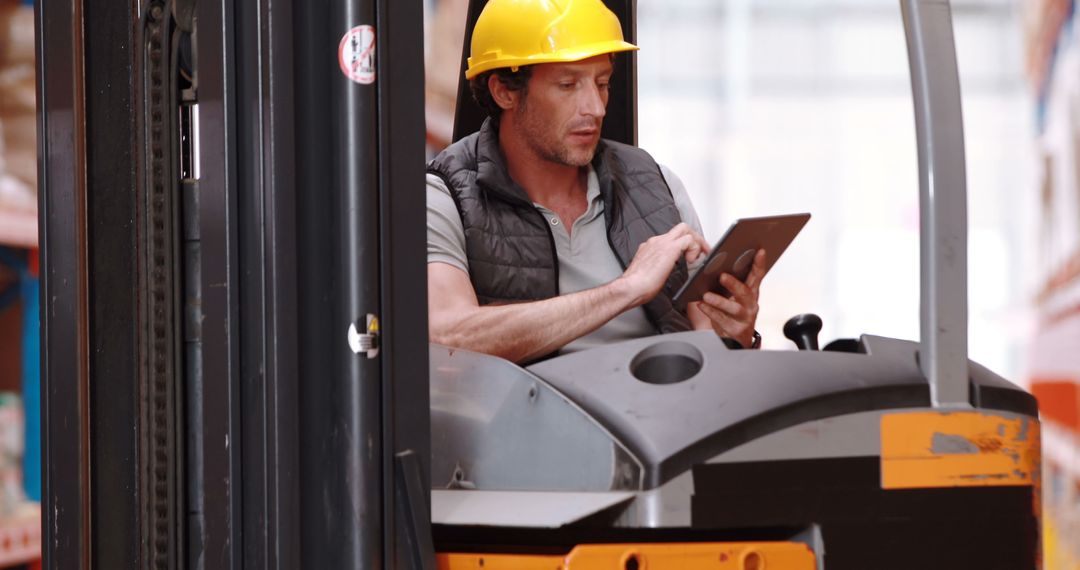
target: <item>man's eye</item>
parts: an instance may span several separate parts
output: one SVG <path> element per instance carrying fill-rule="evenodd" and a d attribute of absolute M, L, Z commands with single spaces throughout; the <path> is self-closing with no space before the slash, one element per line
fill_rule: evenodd
<path fill-rule="evenodd" d="M 605 91 L 609 89 L 610 85 L 609 83 L 601 83 L 597 85 L 600 90 L 605 90 Z"/>
<path fill-rule="evenodd" d="M 574 88 L 576 84 L 573 82 L 562 82 L 558 85 L 563 89 L 570 89 Z"/>

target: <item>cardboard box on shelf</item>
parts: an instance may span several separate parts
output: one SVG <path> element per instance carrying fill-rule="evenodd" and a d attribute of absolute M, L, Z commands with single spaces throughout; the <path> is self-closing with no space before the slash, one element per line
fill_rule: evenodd
<path fill-rule="evenodd" d="M 24 450 L 24 425 L 22 401 L 18 394 L 10 392 L 0 392 L 0 518 L 7 518 L 12 516 L 20 505 L 26 502 L 26 496 L 23 489 L 22 459 Z"/>
<path fill-rule="evenodd" d="M 15 0 L 0 0 L 0 209 L 31 210 L 36 208 L 36 178 L 37 174 L 36 139 L 34 44 L 34 23 L 32 7 Z"/>
<path fill-rule="evenodd" d="M 460 70 L 460 61 L 468 4 L 468 0 L 440 0 L 435 6 L 429 33 L 430 48 L 427 54 L 425 91 L 428 142 L 433 146 L 432 150 L 439 151 L 451 142 Z"/>

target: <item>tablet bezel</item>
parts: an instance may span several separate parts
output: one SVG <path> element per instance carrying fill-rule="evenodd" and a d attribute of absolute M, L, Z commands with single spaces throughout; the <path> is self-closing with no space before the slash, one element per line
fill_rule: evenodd
<path fill-rule="evenodd" d="M 714 292 L 730 298 L 730 294 L 719 282 L 719 275 L 726 272 L 744 281 L 752 266 L 752 260 L 757 250 L 766 249 L 767 255 L 765 271 L 767 273 L 810 219 L 810 213 L 746 218 L 738 219 L 732 224 L 710 252 L 703 263 L 694 271 L 672 299 L 676 308 L 685 312 L 689 303 L 701 300 L 706 292 Z M 736 263 L 742 261 L 741 265 L 746 265 L 745 256 L 750 250 L 750 266 L 735 268 Z"/>

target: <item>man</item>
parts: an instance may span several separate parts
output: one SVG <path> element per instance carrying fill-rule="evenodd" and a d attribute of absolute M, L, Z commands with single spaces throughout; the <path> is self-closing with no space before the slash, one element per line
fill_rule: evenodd
<path fill-rule="evenodd" d="M 638 48 L 624 41 L 617 17 L 598 0 L 490 0 L 475 25 L 467 74 L 475 98 L 490 114 L 480 130 L 444 150 L 429 164 L 427 176 L 429 313 L 431 341 L 495 355 L 523 363 L 555 353 L 659 333 L 708 328 L 744 347 L 757 347 L 761 340 L 754 329 L 765 252 L 759 252 L 745 284 L 726 274 L 720 281 L 734 295 L 729 299 L 711 293 L 684 314 L 674 309 L 671 298 L 688 277 L 688 265 L 708 251 L 696 214 L 680 181 L 642 150 L 600 138 L 615 53 Z"/>

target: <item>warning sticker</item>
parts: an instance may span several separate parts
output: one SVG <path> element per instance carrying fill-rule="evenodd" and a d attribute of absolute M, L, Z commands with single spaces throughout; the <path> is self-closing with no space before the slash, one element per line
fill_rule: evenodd
<path fill-rule="evenodd" d="M 351 80 L 360 84 L 370 84 L 374 82 L 376 77 L 375 64 L 375 30 L 373 26 L 367 25 L 360 25 L 349 30 L 341 39 L 338 52 L 340 69 Z"/>

